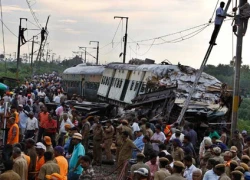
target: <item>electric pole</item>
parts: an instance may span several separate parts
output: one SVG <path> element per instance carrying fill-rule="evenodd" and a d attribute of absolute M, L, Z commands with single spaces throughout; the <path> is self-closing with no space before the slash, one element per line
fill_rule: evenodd
<path fill-rule="evenodd" d="M 124 19 L 126 19 L 126 27 L 124 39 L 124 46 L 123 59 L 123 63 L 127 62 L 126 61 L 126 56 L 127 42 L 127 37 L 128 23 L 128 17 L 125 17 L 115 16 L 114 19 L 119 18 L 123 20 Z"/>
<path fill-rule="evenodd" d="M 33 77 L 33 63 L 34 49 L 34 45 L 35 41 L 34 43 L 34 38 L 38 36 L 33 36 L 32 44 L 31 57 L 31 73 Z"/>
<path fill-rule="evenodd" d="M 96 42 L 97 44 L 97 50 L 96 61 L 96 65 L 98 65 L 99 59 L 99 41 L 91 41 L 90 42 L 91 45 L 91 42 Z"/>
<path fill-rule="evenodd" d="M 79 47 L 79 49 L 84 49 L 85 55 L 84 63 L 85 62 L 86 64 L 86 56 L 87 50 L 86 52 L 87 47 Z"/>
<path fill-rule="evenodd" d="M 17 56 L 17 66 L 16 75 L 16 79 L 18 79 L 19 75 L 19 66 L 20 52 L 20 46 L 21 48 L 20 43 L 20 37 L 21 33 L 20 35 L 21 31 L 21 24 L 23 19 L 27 21 L 27 18 L 20 18 L 19 30 L 18 33 L 19 31 L 18 36 L 18 41 Z"/>
<path fill-rule="evenodd" d="M 242 56 L 243 35 L 243 19 L 241 18 L 239 18 L 239 22 L 238 29 L 237 38 L 236 55 L 235 66 L 234 85 L 233 101 L 232 110 L 232 119 L 231 130 L 232 134 L 237 128 L 238 116 L 238 110 L 240 98 L 240 72 Z M 239 2 L 239 6 L 240 8 L 243 4 L 244 6 L 244 0 L 240 0 Z M 239 13 L 241 13 L 241 10 L 239 10 Z"/>

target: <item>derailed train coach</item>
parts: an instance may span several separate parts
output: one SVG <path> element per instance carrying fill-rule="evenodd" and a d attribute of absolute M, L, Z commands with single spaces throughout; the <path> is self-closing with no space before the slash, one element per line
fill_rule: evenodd
<path fill-rule="evenodd" d="M 63 74 L 63 78 L 62 85 L 65 91 L 67 92 L 69 96 L 72 96 L 73 94 L 77 94 L 82 96 L 88 100 L 91 101 L 97 101 L 97 93 L 104 68 L 104 66 L 91 66 L 84 64 L 80 64 L 78 65 L 64 70 Z"/>
<path fill-rule="evenodd" d="M 142 111 L 146 111 L 147 116 L 151 118 L 159 116 L 163 116 L 168 120 L 176 120 L 181 109 L 182 108 L 195 80 L 197 70 L 188 66 L 167 64 L 149 64 L 135 65 L 129 64 L 111 63 L 106 66 L 101 80 L 97 94 L 99 99 L 120 107 L 124 107 L 126 109 L 130 108 L 143 109 Z M 220 100 L 222 83 L 214 77 L 203 72 L 195 92 L 192 97 L 192 100 L 186 113 L 191 115 L 184 118 L 192 120 L 204 119 L 204 117 L 208 119 L 217 119 L 218 116 L 223 116 L 227 113 L 228 109 L 226 106 L 221 106 Z"/>

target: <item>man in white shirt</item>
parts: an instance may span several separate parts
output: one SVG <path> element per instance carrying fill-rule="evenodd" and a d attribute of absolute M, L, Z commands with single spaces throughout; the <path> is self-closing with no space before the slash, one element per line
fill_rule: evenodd
<path fill-rule="evenodd" d="M 178 129 L 176 129 L 175 133 L 173 133 L 170 139 L 171 142 L 172 140 L 177 138 L 178 140 L 179 138 L 180 142 L 183 142 L 184 136 L 183 132 L 182 134 L 181 131 Z"/>
<path fill-rule="evenodd" d="M 165 134 L 161 131 L 161 127 L 160 125 L 156 125 L 156 131 L 151 138 L 152 145 L 154 150 L 157 152 L 159 152 L 159 145 L 160 143 L 164 143 L 164 142 L 166 139 Z"/>
<path fill-rule="evenodd" d="M 140 131 L 140 129 L 138 123 L 138 119 L 136 119 L 138 118 L 134 119 L 134 121 L 132 125 L 133 132 L 133 136 L 136 131 Z"/>
<path fill-rule="evenodd" d="M 55 93 L 55 96 L 53 100 L 54 102 L 60 104 L 60 98 L 58 94 L 59 93 Z"/>
<path fill-rule="evenodd" d="M 26 139 L 31 138 L 37 133 L 38 129 L 38 120 L 34 117 L 34 113 L 32 112 L 30 112 L 29 115 L 29 117 L 26 124 L 26 133 L 25 137 Z"/>
<path fill-rule="evenodd" d="M 72 121 L 68 118 L 68 114 L 66 113 L 64 113 L 63 116 L 63 118 L 60 125 L 60 129 L 59 132 L 60 136 L 58 142 L 59 145 L 62 145 L 63 141 L 64 135 L 66 135 L 67 132 L 65 128 L 65 125 L 68 125 L 66 124 L 70 125 L 71 128 L 75 126 L 73 125 Z"/>
<path fill-rule="evenodd" d="M 183 177 L 188 180 L 192 180 L 192 176 L 194 171 L 196 168 L 193 164 L 192 161 L 192 157 L 189 155 L 188 155 L 184 157 L 184 163 L 186 167 L 184 171 Z"/>
<path fill-rule="evenodd" d="M 215 22 L 214 20 L 215 25 L 213 33 L 211 37 L 211 39 L 209 43 L 211 45 L 218 45 L 215 42 L 216 39 L 220 29 L 222 23 L 225 17 L 224 11 L 223 9 L 225 5 L 225 4 L 226 3 L 222 2 L 221 1 L 220 6 L 216 11 Z"/>

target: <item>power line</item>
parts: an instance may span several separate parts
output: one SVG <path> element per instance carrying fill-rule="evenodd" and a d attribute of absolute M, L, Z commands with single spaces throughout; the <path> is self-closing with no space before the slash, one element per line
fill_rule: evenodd
<path fill-rule="evenodd" d="M 36 24 L 29 20 L 26 20 L 29 22 L 33 25 L 37 27 L 41 30 L 41 28 Z"/>
<path fill-rule="evenodd" d="M 112 40 L 111 42 L 113 43 L 113 42 L 118 30 L 122 20 L 121 19 L 118 25 Z"/>
<path fill-rule="evenodd" d="M 41 29 L 42 27 L 38 20 L 38 19 L 35 14 L 35 13 L 32 9 L 29 1 L 27 0 L 26 1 L 28 6 L 32 16 L 33 16 L 33 18 L 35 21 L 38 27 Z"/>
<path fill-rule="evenodd" d="M 1 18 L 0 20 L 7 30 L 13 35 L 18 38 L 18 36 L 10 30 L 7 26 L 3 21 Z"/>

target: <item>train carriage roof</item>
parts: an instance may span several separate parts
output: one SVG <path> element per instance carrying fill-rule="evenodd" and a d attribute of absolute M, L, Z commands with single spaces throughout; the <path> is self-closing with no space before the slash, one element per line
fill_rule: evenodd
<path fill-rule="evenodd" d="M 93 75 L 91 74 L 96 75 L 102 75 L 103 72 L 105 68 L 104 66 L 88 66 L 85 64 L 80 64 L 74 67 L 66 68 L 68 69 L 64 70 L 63 74 L 78 74 Z"/>

